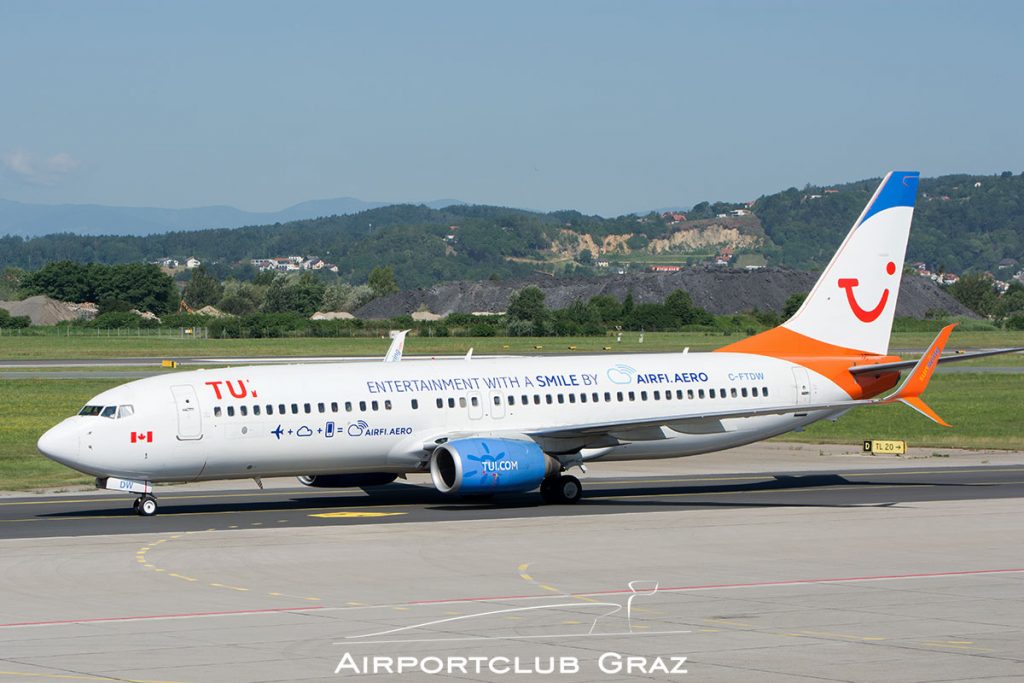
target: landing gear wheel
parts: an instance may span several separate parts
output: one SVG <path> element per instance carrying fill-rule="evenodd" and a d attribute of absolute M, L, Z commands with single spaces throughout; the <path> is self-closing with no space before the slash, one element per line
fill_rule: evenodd
<path fill-rule="evenodd" d="M 135 508 L 140 516 L 154 516 L 157 512 L 158 507 L 156 500 L 153 496 L 147 494 L 138 498 L 135 503 Z"/>
<path fill-rule="evenodd" d="M 582 486 L 580 482 L 575 476 L 568 475 L 558 477 L 554 490 L 556 502 L 563 504 L 574 504 L 579 500 L 582 494 Z"/>

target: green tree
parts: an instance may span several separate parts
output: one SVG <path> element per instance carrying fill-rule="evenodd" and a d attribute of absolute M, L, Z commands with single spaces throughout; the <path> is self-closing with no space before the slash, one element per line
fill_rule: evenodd
<path fill-rule="evenodd" d="M 224 295 L 224 287 L 219 280 L 209 274 L 204 266 L 201 265 L 192 270 L 190 279 L 184 290 L 183 297 L 188 305 L 195 309 L 216 305 Z"/>
<path fill-rule="evenodd" d="M 799 310 L 807 296 L 807 293 L 797 293 L 788 297 L 783 307 L 782 317 L 787 320 L 793 316 Z"/>
<path fill-rule="evenodd" d="M 374 292 L 375 296 L 379 297 L 398 292 L 399 288 L 395 278 L 394 272 L 392 266 L 376 266 L 370 273 L 368 277 L 368 284 Z"/>
<path fill-rule="evenodd" d="M 542 322 L 547 316 L 548 311 L 544 303 L 545 295 L 538 287 L 530 285 L 512 294 L 509 300 L 507 314 L 510 319 L 523 321 Z"/>
<path fill-rule="evenodd" d="M 987 276 L 981 275 L 970 274 L 962 276 L 956 283 L 949 286 L 948 290 L 950 294 L 965 306 L 979 315 L 987 316 L 995 314 L 997 302 L 997 296 L 991 280 Z"/>

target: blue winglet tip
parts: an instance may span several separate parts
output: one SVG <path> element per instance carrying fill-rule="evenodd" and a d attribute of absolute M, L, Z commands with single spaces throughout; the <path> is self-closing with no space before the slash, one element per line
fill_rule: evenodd
<path fill-rule="evenodd" d="M 890 208 L 901 206 L 913 207 L 915 203 L 920 173 L 916 171 L 894 171 L 889 174 L 884 184 L 860 222 L 862 223 L 875 214 Z"/>

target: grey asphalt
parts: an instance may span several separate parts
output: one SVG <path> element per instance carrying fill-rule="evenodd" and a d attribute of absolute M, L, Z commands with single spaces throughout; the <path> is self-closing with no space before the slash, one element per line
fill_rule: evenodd
<path fill-rule="evenodd" d="M 141 519 L 130 510 L 131 496 L 111 493 L 0 498 L 0 539 L 146 533 L 263 527 L 313 527 L 524 518 L 561 518 L 634 512 L 691 511 L 713 509 L 749 509 L 753 511 L 784 507 L 823 509 L 854 506 L 885 506 L 926 501 L 951 501 L 1024 497 L 1024 465 L 1005 466 L 900 468 L 779 473 L 604 478 L 584 477 L 584 497 L 577 505 L 542 505 L 537 493 L 498 496 L 482 500 L 466 500 L 440 494 L 427 485 L 398 483 L 374 489 L 315 489 L 306 487 L 241 490 L 177 490 L 162 495 L 158 486 L 159 515 Z"/>

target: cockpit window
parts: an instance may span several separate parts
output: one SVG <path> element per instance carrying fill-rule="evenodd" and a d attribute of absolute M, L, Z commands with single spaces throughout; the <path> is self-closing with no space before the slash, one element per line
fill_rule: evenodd
<path fill-rule="evenodd" d="M 116 415 L 117 409 L 115 406 L 107 406 L 109 407 L 104 407 L 101 413 L 101 416 L 107 418 L 114 419 Z"/>
<path fill-rule="evenodd" d="M 117 417 L 118 419 L 130 417 L 134 414 L 134 409 L 132 405 L 122 405 L 118 407 Z"/>
<path fill-rule="evenodd" d="M 102 406 L 87 405 L 81 409 L 79 415 L 84 416 L 99 416 L 103 410 Z"/>

